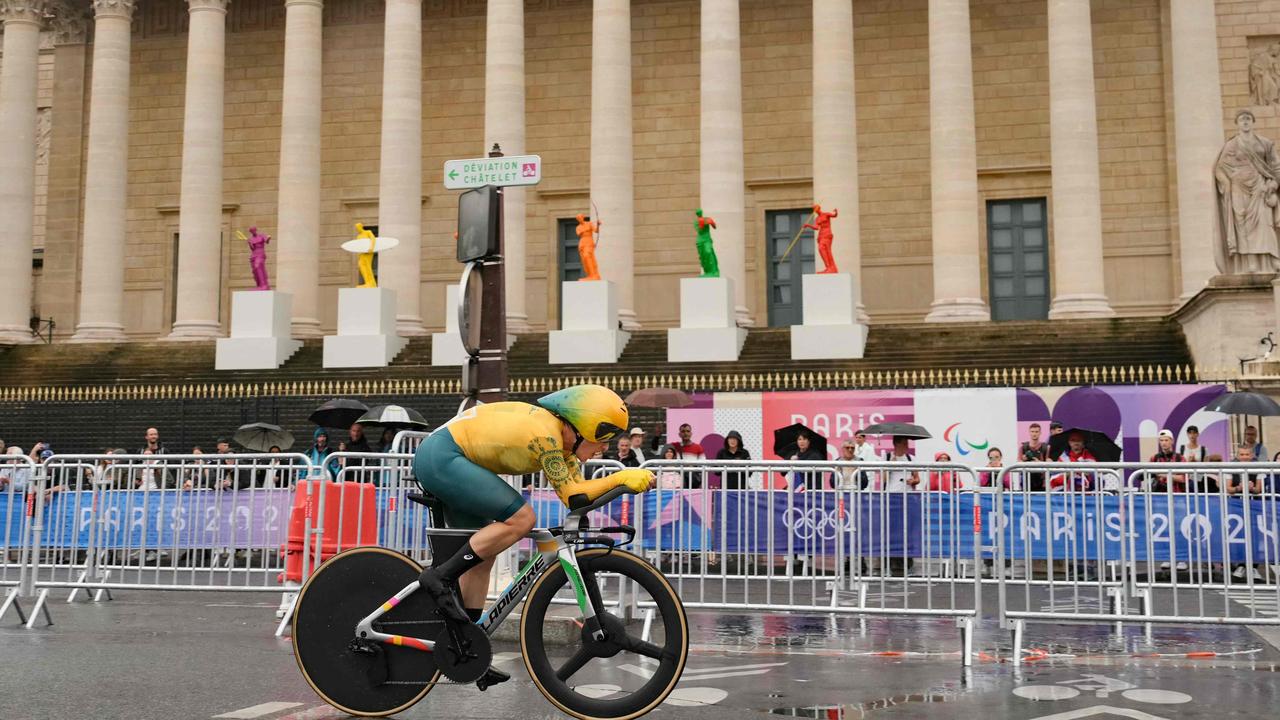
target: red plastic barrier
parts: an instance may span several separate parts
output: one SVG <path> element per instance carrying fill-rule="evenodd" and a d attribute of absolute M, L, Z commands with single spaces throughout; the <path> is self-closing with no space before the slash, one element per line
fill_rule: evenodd
<path fill-rule="evenodd" d="M 313 568 L 339 552 L 356 547 L 377 545 L 376 487 L 368 483 L 340 483 L 325 481 L 304 481 L 298 483 L 289 520 L 287 541 L 284 548 L 286 569 L 281 581 L 302 582 L 302 554 L 305 538 L 306 517 L 311 514 L 311 524 L 313 531 L 319 524 L 320 493 L 324 493 L 324 530 L 319 558 L 311 557 L 311 564 Z M 312 493 L 308 497 L 308 486 Z"/>

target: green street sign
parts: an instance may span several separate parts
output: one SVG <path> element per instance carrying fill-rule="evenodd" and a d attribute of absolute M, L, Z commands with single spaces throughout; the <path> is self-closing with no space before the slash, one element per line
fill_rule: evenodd
<path fill-rule="evenodd" d="M 447 189 L 469 189 L 487 185 L 508 186 L 537 185 L 541 179 L 541 158 L 537 155 L 523 155 L 501 157 L 449 160 L 444 165 L 444 184 Z"/>

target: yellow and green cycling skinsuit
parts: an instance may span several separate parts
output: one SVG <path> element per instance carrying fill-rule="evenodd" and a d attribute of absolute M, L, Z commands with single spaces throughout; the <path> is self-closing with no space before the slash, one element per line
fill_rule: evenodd
<path fill-rule="evenodd" d="M 542 472 L 566 506 L 572 496 L 581 495 L 593 500 L 614 487 L 626 485 L 639 493 L 649 486 L 653 475 L 647 470 L 629 469 L 591 480 L 583 479 L 580 462 L 562 442 L 562 419 L 542 407 L 519 402 L 501 402 L 474 407 L 457 416 L 426 439 L 416 451 L 413 464 L 415 478 L 425 490 L 441 499 L 446 507 L 446 519 L 452 527 L 477 528 L 493 521 L 504 521 L 526 504 L 520 493 L 498 475 L 518 475 Z"/>

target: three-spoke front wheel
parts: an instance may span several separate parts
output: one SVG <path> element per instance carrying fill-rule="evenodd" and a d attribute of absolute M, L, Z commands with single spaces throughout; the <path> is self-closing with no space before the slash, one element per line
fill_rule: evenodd
<path fill-rule="evenodd" d="M 568 644 L 553 641 L 554 625 L 553 599 L 574 599 L 577 593 L 562 565 L 543 573 L 531 590 L 522 615 L 520 633 L 524 661 L 534 683 L 546 698 L 569 715 L 586 720 L 625 720 L 646 714 L 662 702 L 676 686 L 686 663 L 688 652 L 688 627 L 684 609 L 672 586 L 656 568 L 635 555 L 615 549 L 595 548 L 577 553 L 584 589 L 600 607 L 601 590 L 630 581 L 640 607 L 655 609 L 648 638 L 642 638 L 643 626 L 640 622 L 624 622 L 617 607 L 609 607 L 599 618 L 606 639 L 596 641 L 587 627 L 579 629 Z M 604 597 L 617 597 L 611 593 L 603 593 Z"/>

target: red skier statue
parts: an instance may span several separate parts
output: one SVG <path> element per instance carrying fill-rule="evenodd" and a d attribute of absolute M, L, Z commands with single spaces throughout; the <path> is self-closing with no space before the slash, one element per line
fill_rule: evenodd
<path fill-rule="evenodd" d="M 825 267 L 817 274 L 826 274 L 839 273 L 831 251 L 833 236 L 831 225 L 831 219 L 838 217 L 838 209 L 831 212 L 823 212 L 820 205 L 815 204 L 813 208 L 813 223 L 806 223 L 802 228 L 812 228 L 817 234 L 818 251 Z"/>

